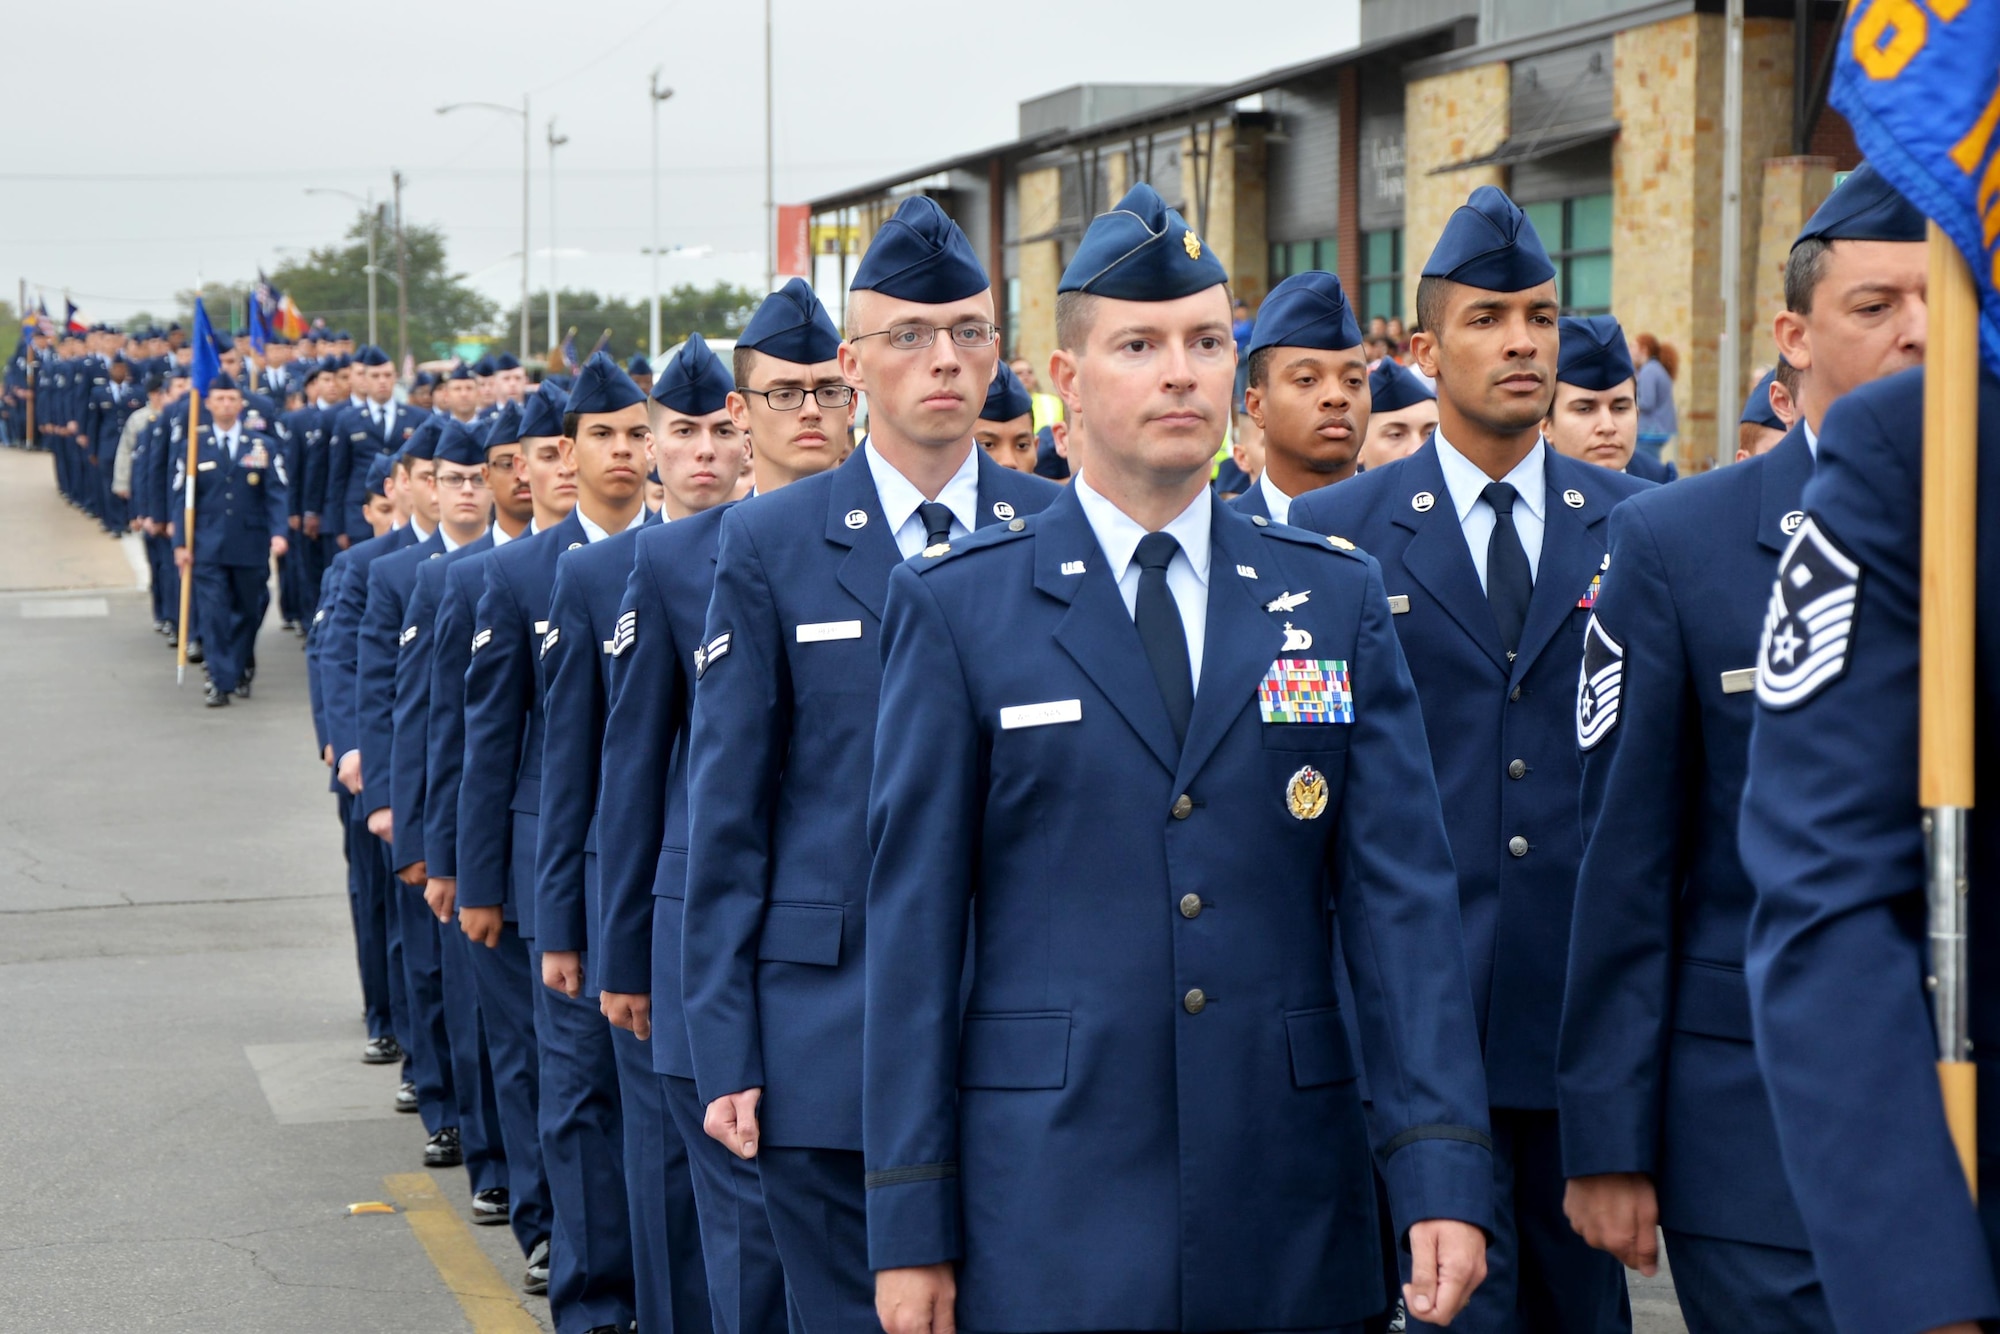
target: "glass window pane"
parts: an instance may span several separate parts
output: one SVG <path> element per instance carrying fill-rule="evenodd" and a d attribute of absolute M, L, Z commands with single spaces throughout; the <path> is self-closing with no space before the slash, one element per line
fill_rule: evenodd
<path fill-rule="evenodd" d="M 1563 228 L 1563 201 L 1546 201 L 1525 206 L 1524 210 L 1546 250 L 1554 252 L 1568 248 L 1565 243 Z"/>
<path fill-rule="evenodd" d="M 1400 303 L 1396 289 L 1400 285 L 1390 280 L 1371 280 L 1363 284 L 1363 309 L 1359 317 L 1364 323 L 1379 315 L 1386 319 L 1400 315 Z"/>
<path fill-rule="evenodd" d="M 1364 271 L 1370 275 L 1382 275 L 1390 272 L 1393 260 L 1393 233 L 1389 231 L 1374 231 L 1366 234 L 1364 240 Z"/>
<path fill-rule="evenodd" d="M 1335 272 L 1338 267 L 1338 238 L 1322 238 L 1315 244 L 1315 267 L 1328 272 Z"/>
<path fill-rule="evenodd" d="M 1567 262 L 1568 282 L 1561 299 L 1563 307 L 1568 310 L 1591 313 L 1608 313 L 1612 302 L 1611 282 L 1612 268 L 1610 255 L 1579 256 Z"/>
<path fill-rule="evenodd" d="M 1274 285 L 1289 275 L 1285 267 L 1285 246 L 1275 243 L 1270 246 L 1269 273 L 1270 284 Z"/>
<path fill-rule="evenodd" d="M 1312 241 L 1292 243 L 1289 248 L 1288 263 L 1288 274 L 1296 274 L 1304 272 L 1312 268 Z"/>
<path fill-rule="evenodd" d="M 1575 250 L 1610 249 L 1612 242 L 1612 197 L 1608 192 L 1578 197 L 1570 201 L 1570 235 L 1567 248 Z"/>

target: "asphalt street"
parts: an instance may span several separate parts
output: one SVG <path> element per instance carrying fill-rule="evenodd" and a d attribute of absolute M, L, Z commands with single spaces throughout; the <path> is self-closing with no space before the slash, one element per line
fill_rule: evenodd
<path fill-rule="evenodd" d="M 0 1217 L 0 1331 L 500 1331 L 521 1334 L 548 1328 L 546 1302 L 518 1296 L 522 1260 L 506 1228 L 468 1228 L 463 1172 L 424 1172 L 417 1118 L 394 1113 L 395 1068 L 360 1065 L 364 1031 L 334 800 L 313 749 L 301 650 L 273 613 L 260 638 L 254 700 L 203 710 L 198 668 L 177 688 L 171 649 L 151 629 L 134 538 L 115 542 L 56 496 L 48 456 L 0 449 L 0 697 L 9 700 L 0 791 Z M 1641 1334 L 1679 1334 L 1684 1328 L 1665 1277 L 1634 1285 Z M 349 1215 L 350 1204 L 393 1204 L 397 1212 Z"/>

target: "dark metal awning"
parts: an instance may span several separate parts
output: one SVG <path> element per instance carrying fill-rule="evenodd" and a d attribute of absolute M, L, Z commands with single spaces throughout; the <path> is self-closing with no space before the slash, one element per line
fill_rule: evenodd
<path fill-rule="evenodd" d="M 1582 124 L 1552 127 L 1510 137 L 1491 152 L 1475 158 L 1435 168 L 1427 174 L 1435 175 L 1477 167 L 1492 166 L 1507 166 L 1540 160 L 1572 149 L 1610 140 L 1619 133 L 1620 125 L 1615 119 Z"/>

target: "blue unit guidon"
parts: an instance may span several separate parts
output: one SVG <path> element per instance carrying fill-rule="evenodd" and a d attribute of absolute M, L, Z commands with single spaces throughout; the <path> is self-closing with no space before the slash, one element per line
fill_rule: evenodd
<path fill-rule="evenodd" d="M 1279 658 L 1271 665 L 1259 687 L 1258 696 L 1261 720 L 1266 723 L 1353 723 L 1354 704 L 1347 660 Z"/>

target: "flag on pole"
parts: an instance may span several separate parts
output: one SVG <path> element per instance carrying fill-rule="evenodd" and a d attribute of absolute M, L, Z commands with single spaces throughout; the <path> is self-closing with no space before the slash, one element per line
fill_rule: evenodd
<path fill-rule="evenodd" d="M 66 297 L 64 302 L 66 310 L 64 326 L 65 332 L 70 335 L 81 336 L 87 332 L 87 327 L 79 317 L 78 307 Z"/>
<path fill-rule="evenodd" d="M 575 329 L 573 325 L 568 329 L 561 346 L 562 357 L 566 368 L 573 373 L 578 369 L 577 357 L 575 343 Z"/>
<path fill-rule="evenodd" d="M 1855 5 L 1843 35 L 1829 100 L 1851 124 L 1862 153 L 1900 193 L 1951 237 L 1971 268 L 1980 301 L 1980 355 L 1989 369 L 2000 370 L 2000 170 L 2000 5 L 1935 5 L 1926 8 L 1893 0 L 1863 0 Z"/>
<path fill-rule="evenodd" d="M 35 318 L 37 331 L 45 336 L 53 337 L 56 331 L 54 324 L 49 314 L 45 298 L 38 296 L 37 309 Z"/>
<path fill-rule="evenodd" d="M 213 381 L 220 372 L 220 356 L 218 344 L 201 298 L 197 296 L 194 313 L 193 356 L 191 380 L 194 393 L 202 398 L 206 396 Z"/>
<path fill-rule="evenodd" d="M 306 332 L 308 326 L 302 314 L 288 293 L 281 293 L 279 298 L 276 328 L 286 338 L 297 340 Z"/>
<path fill-rule="evenodd" d="M 261 358 L 264 354 L 271 336 L 268 314 L 262 296 L 258 293 L 248 302 L 247 319 L 247 331 L 253 353 Z M 260 280 L 260 292 L 263 285 Z"/>

